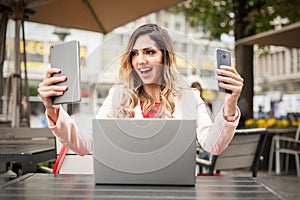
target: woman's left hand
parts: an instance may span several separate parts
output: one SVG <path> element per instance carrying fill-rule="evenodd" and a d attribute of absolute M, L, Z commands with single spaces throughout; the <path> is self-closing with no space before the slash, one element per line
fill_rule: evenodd
<path fill-rule="evenodd" d="M 231 90 L 232 91 L 231 95 L 230 93 L 226 93 L 225 95 L 224 104 L 224 115 L 231 116 L 235 114 L 238 100 L 242 91 L 244 80 L 236 70 L 235 68 L 228 66 L 223 66 L 216 70 L 217 74 L 218 74 L 217 79 L 219 82 L 219 86 L 227 90 Z M 226 83 L 221 83 L 224 82 Z"/>

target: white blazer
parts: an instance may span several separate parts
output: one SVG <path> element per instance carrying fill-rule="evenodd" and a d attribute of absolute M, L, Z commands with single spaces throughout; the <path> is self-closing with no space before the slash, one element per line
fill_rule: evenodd
<path fill-rule="evenodd" d="M 213 154 L 220 154 L 228 145 L 234 135 L 240 116 L 240 111 L 237 106 L 235 115 L 236 120 L 233 122 L 229 122 L 224 119 L 222 109 L 218 113 L 215 118 L 215 122 L 212 121 L 207 111 L 205 103 L 201 98 L 198 90 L 191 88 L 181 88 L 181 95 L 175 98 L 175 110 L 173 114 L 174 118 L 179 119 L 196 119 L 196 129 L 197 139 L 203 149 Z M 49 127 L 62 144 L 68 146 L 73 151 L 79 155 L 83 156 L 91 152 L 93 145 L 91 128 L 80 132 L 75 123 L 61 106 L 60 108 L 59 115 L 56 124 L 55 124 L 48 118 Z M 117 117 L 117 108 L 120 103 L 123 86 L 116 86 L 111 88 L 108 95 L 100 109 L 96 117 L 97 118 L 113 118 Z M 143 118 L 140 102 L 137 105 L 134 109 L 135 113 L 135 118 Z"/>

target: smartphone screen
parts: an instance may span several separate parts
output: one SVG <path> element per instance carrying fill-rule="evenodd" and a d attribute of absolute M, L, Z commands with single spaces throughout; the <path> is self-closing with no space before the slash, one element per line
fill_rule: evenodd
<path fill-rule="evenodd" d="M 216 53 L 217 67 L 219 69 L 221 65 L 231 66 L 231 55 L 230 51 L 222 49 L 216 49 Z M 219 91 L 221 92 L 232 93 L 232 92 L 233 91 L 229 90 L 219 87 Z"/>

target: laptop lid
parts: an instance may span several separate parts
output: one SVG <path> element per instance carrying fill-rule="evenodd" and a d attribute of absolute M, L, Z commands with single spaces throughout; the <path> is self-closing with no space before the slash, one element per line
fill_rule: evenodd
<path fill-rule="evenodd" d="M 195 120 L 154 119 L 93 119 L 93 134 L 94 148 L 93 152 L 95 184 L 134 184 L 157 185 L 195 185 L 195 167 L 196 145 L 195 141 L 196 131 Z"/>

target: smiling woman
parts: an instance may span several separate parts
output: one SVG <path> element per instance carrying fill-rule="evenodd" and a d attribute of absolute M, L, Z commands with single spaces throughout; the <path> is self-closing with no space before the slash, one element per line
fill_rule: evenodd
<path fill-rule="evenodd" d="M 161 102 L 160 108 L 157 110 L 156 117 L 165 117 L 172 118 L 172 114 L 174 111 L 174 99 L 171 97 L 178 92 L 178 88 L 173 84 L 178 82 L 178 72 L 175 63 L 175 58 L 174 51 L 171 45 L 171 40 L 166 30 L 162 29 L 155 25 L 148 25 L 150 24 L 140 27 L 132 34 L 125 52 L 122 58 L 120 73 L 120 79 L 124 85 L 125 94 L 131 95 L 131 90 L 134 89 L 137 95 L 132 96 L 133 100 L 132 102 L 125 100 L 128 98 L 125 98 L 119 111 L 120 117 L 127 117 L 132 116 L 132 110 L 137 104 L 139 97 L 143 103 L 142 111 L 147 113 L 152 109 L 154 102 Z M 132 76 L 128 76 L 128 71 L 129 71 Z M 167 100 L 165 101 L 161 101 L 162 98 Z M 133 101 L 133 106 L 130 105 Z"/>
<path fill-rule="evenodd" d="M 144 89 L 146 89 L 149 84 L 154 84 L 161 85 L 162 81 L 162 72 L 163 60 L 162 51 L 156 47 L 154 42 L 149 36 L 145 35 L 138 38 L 133 48 L 132 53 L 132 66 L 134 67 L 135 71 L 139 76 L 142 80 L 145 85 L 144 84 Z M 159 101 L 159 99 L 156 100 Z"/>
<path fill-rule="evenodd" d="M 129 39 L 127 47 L 122 55 L 119 76 L 119 82 L 111 88 L 97 115 L 94 117 L 99 119 L 110 118 L 157 118 L 180 119 L 192 119 L 196 121 L 195 134 L 197 134 L 197 138 L 203 149 L 214 154 L 219 154 L 227 147 L 235 132 L 240 116 L 240 111 L 237 106 L 237 102 L 243 87 L 243 79 L 234 68 L 227 66 L 223 66 L 216 71 L 218 80 L 229 83 L 219 86 L 231 90 L 232 94 L 224 94 L 224 104 L 217 114 L 213 123 L 198 90 L 191 88 L 181 87 L 179 84 L 179 74 L 177 68 L 176 61 L 171 39 L 166 29 L 154 24 L 146 24 L 139 27 L 134 31 Z M 66 88 L 56 84 L 64 81 L 66 77 L 56 77 L 52 74 L 60 73 L 60 69 L 51 68 L 47 71 L 45 80 L 40 84 L 38 89 L 40 98 L 41 97 L 46 108 L 46 114 L 49 126 L 61 142 L 80 155 L 86 155 L 92 151 L 93 144 L 91 130 L 79 130 L 74 122 L 61 106 L 53 105 L 52 100 L 52 96 L 60 96 L 65 92 Z"/>

